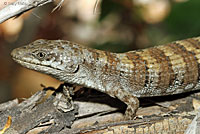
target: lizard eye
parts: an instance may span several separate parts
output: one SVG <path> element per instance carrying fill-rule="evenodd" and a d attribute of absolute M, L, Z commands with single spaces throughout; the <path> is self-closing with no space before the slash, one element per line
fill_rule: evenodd
<path fill-rule="evenodd" d="M 45 58 L 46 57 L 46 53 L 44 52 L 38 52 L 36 55 L 38 59 L 42 59 L 41 60 Z"/>

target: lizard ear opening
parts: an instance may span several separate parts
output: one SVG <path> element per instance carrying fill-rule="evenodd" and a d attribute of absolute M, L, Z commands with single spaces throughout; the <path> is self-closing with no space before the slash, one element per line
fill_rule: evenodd
<path fill-rule="evenodd" d="M 81 66 L 77 65 L 73 72 L 73 73 L 77 73 L 79 70 L 80 67 Z"/>
<path fill-rule="evenodd" d="M 64 71 L 67 71 L 69 73 L 74 74 L 78 72 L 80 68 L 80 66 L 78 64 L 76 65 L 69 66 L 65 68 L 66 70 Z"/>

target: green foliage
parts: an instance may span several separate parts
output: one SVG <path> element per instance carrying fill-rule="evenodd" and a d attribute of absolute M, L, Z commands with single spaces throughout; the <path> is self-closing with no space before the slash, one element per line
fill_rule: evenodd
<path fill-rule="evenodd" d="M 116 2 L 115 2 L 112 0 L 102 0 L 101 7 L 101 13 L 99 19 L 99 21 L 101 21 L 107 16 L 112 13 L 118 13 L 122 11 L 124 7 L 120 4 Z"/>
<path fill-rule="evenodd" d="M 190 37 L 199 36 L 200 34 L 200 0 L 188 0 L 187 2 L 172 4 L 172 9 L 170 14 L 165 21 L 166 28 L 170 35 L 173 36 L 175 37 L 173 38 L 186 38 Z"/>
<path fill-rule="evenodd" d="M 96 45 L 98 44 L 93 45 L 93 48 L 101 50 L 105 50 L 113 52 L 119 52 L 117 53 L 121 52 L 124 52 L 129 51 L 129 46 L 128 48 L 127 44 L 125 44 L 122 42 L 105 42 L 107 43 L 100 44 Z"/>

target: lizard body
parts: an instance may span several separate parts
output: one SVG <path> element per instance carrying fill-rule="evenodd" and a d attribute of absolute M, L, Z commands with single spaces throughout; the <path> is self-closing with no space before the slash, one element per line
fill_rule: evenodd
<path fill-rule="evenodd" d="M 108 94 L 113 97 L 116 97 L 127 104 L 126 117 L 130 119 L 133 118 L 136 111 L 139 106 L 139 102 L 137 97 L 142 97 L 159 96 L 176 94 L 200 89 L 200 37 L 193 38 L 177 41 L 171 43 L 150 48 L 122 53 L 115 53 L 93 49 L 71 42 L 62 40 L 45 40 L 41 39 L 33 42 L 26 46 L 14 49 L 11 54 L 13 59 L 24 67 L 47 74 L 67 83 L 76 84 L 95 89 Z"/>

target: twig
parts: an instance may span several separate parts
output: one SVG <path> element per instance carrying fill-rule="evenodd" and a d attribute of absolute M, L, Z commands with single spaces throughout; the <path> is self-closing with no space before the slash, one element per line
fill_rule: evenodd
<path fill-rule="evenodd" d="M 7 6 L 0 10 L 0 23 L 2 23 L 10 18 L 15 17 L 17 17 L 27 11 L 33 8 L 41 6 L 54 1 L 55 0 L 17 0 L 16 2 L 12 3 L 11 3 Z"/>
<path fill-rule="evenodd" d="M 53 12 L 57 9 L 59 8 L 60 10 L 62 3 L 63 5 L 64 0 L 60 0 L 60 2 L 58 4 L 52 11 Z"/>
<path fill-rule="evenodd" d="M 95 14 L 97 12 L 97 8 L 100 0 L 96 0 L 93 10 L 93 14 Z"/>

